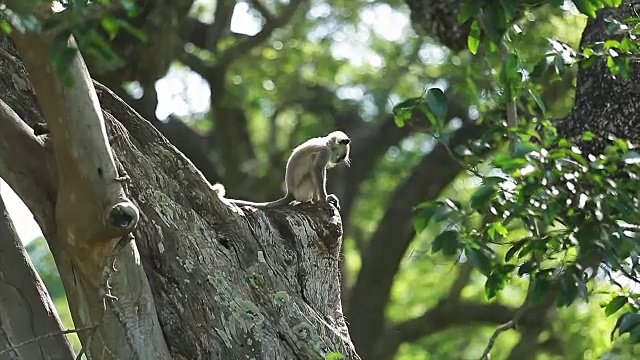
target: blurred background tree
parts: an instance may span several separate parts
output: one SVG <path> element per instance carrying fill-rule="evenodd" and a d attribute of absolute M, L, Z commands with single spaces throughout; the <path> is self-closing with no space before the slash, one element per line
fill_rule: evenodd
<path fill-rule="evenodd" d="M 201 170 L 210 182 L 224 183 L 229 197 L 254 200 L 275 199 L 281 195 L 285 161 L 291 149 L 306 139 L 340 128 L 353 138 L 352 165 L 329 173 L 329 190 L 340 197 L 345 233 L 343 271 L 343 305 L 354 343 L 362 359 L 478 359 L 496 328 L 514 318 L 527 295 L 528 280 L 515 277 L 490 301 L 485 292 L 486 277 L 469 258 L 453 259 L 447 251 L 431 253 L 442 225 L 414 219 L 414 208 L 424 202 L 447 198 L 466 205 L 481 183 L 452 152 L 456 146 L 480 139 L 488 130 L 477 118 L 503 117 L 504 105 L 494 91 L 498 87 L 503 56 L 490 51 L 474 57 L 468 50 L 469 25 L 444 25 L 461 11 L 463 1 L 434 1 L 217 0 L 135 1 L 141 8 L 129 22 L 139 30 L 115 31 L 125 25 L 116 21 L 84 19 L 75 32 L 94 78 L 109 87 L 155 126 Z M 602 310 L 616 288 L 604 279 L 599 294 L 573 301 L 570 307 L 558 307 L 553 299 L 536 304 L 521 315 L 517 329 L 503 333 L 493 346 L 492 359 L 634 359 L 640 355 L 640 346 L 608 338 L 616 320 Z M 523 64 L 536 64 L 561 43 L 577 49 L 587 18 L 570 2 L 551 1 L 551 6 L 536 6 L 517 12 L 512 45 Z M 542 102 L 547 119 L 567 116 L 574 103 L 577 69 L 560 60 L 542 70 L 527 109 Z M 441 116 L 446 138 L 435 137 L 428 114 L 412 110 L 401 127 L 393 110 L 407 98 L 414 98 L 430 88 L 442 89 L 446 103 Z M 70 322 L 59 280 L 43 241 L 33 241 L 28 249 L 67 326 Z M 97 51 L 103 35 L 110 39 L 111 50 Z M 474 225 L 480 228 L 489 219 L 474 219 Z"/>

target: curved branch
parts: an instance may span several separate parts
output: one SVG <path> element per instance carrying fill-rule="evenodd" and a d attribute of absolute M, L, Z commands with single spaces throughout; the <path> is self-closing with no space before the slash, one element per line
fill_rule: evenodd
<path fill-rule="evenodd" d="M 425 156 L 412 173 L 399 187 L 395 193 L 363 257 L 362 266 L 353 290 L 348 310 L 349 318 L 352 325 L 354 343 L 362 349 L 371 348 L 365 345 L 375 342 L 381 337 L 385 322 L 384 310 L 389 298 L 390 289 L 401 260 L 415 234 L 411 220 L 413 206 L 421 202 L 437 198 L 441 192 L 462 171 L 462 166 L 452 158 L 451 154 L 444 145 L 439 144 L 431 153 Z M 486 126 L 467 123 L 452 136 L 450 146 L 455 147 L 482 135 Z M 369 354 L 363 352 L 361 355 L 367 359 Z M 437 173 L 432 172 L 433 168 L 442 170 Z"/>

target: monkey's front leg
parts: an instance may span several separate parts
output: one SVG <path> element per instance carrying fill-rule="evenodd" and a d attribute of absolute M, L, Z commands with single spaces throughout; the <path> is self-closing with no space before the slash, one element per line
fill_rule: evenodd
<path fill-rule="evenodd" d="M 326 188 L 326 167 L 331 154 L 330 150 L 325 148 L 324 150 L 319 153 L 315 160 L 311 173 L 312 182 L 315 188 L 314 194 L 317 198 L 319 204 L 324 205 L 328 203 Z"/>

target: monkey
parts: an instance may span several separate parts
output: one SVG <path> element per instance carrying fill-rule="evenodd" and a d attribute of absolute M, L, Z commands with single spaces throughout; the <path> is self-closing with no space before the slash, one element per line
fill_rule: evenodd
<path fill-rule="evenodd" d="M 326 188 L 326 169 L 334 167 L 341 162 L 350 167 L 350 139 L 343 131 L 334 131 L 323 137 L 318 137 L 310 139 L 297 146 L 292 152 L 286 164 L 285 175 L 286 194 L 281 198 L 275 201 L 259 203 L 232 199 L 228 199 L 237 205 L 244 206 L 251 206 L 261 208 L 273 208 L 288 204 L 293 201 L 317 203 L 324 206 L 331 201 L 339 208 L 337 198 L 333 195 L 327 195 Z M 218 183 L 213 186 L 213 190 L 222 198 L 225 194 L 224 185 Z"/>

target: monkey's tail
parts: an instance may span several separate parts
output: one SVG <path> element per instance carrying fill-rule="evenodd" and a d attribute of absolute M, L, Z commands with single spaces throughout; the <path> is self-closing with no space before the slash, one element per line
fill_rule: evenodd
<path fill-rule="evenodd" d="M 286 194 L 283 198 L 270 202 L 263 202 L 259 203 L 247 201 L 240 200 L 230 199 L 229 200 L 237 205 L 244 206 L 251 206 L 261 208 L 272 208 L 277 207 L 288 204 L 296 198 L 291 194 Z"/>

